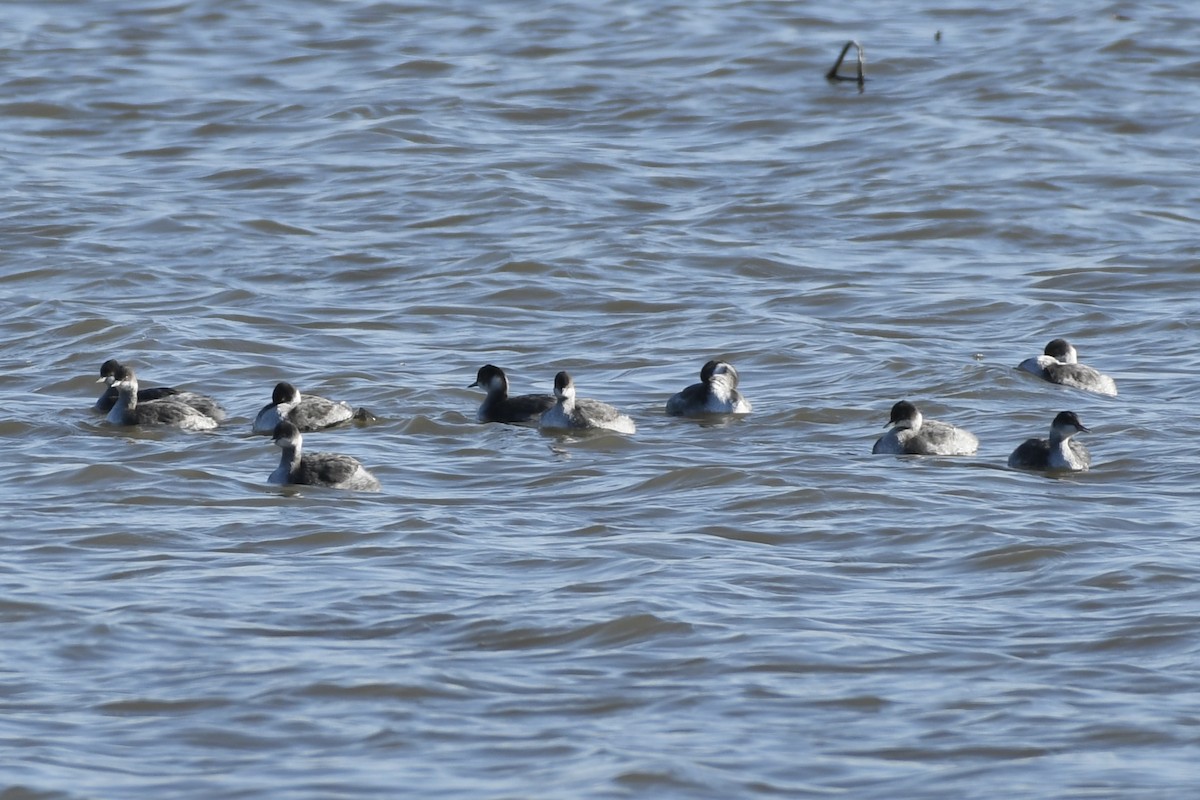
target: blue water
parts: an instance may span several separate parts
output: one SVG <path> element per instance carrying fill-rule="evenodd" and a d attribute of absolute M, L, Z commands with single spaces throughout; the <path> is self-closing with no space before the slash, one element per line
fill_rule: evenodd
<path fill-rule="evenodd" d="M 8 5 L 0 45 L 0 156 L 6 177 L 0 227 L 0 450 L 9 475 L 0 488 L 0 691 L 0 798 L 654 797 L 1179 798 L 1195 793 L 1199 547 L 1195 482 L 1197 259 L 1198 14 L 1186 4 L 926 7 L 799 3 L 448 3 L 64 2 Z M 249 426 L 278 380 L 373 411 L 378 422 L 305 436 L 306 448 L 353 454 L 383 481 L 378 495 L 268 486 L 280 452 Z M 561 437 L 474 421 L 482 393 L 467 387 L 484 362 L 504 366 L 516 392 L 548 392 L 558 369 L 570 370 L 582 395 L 615 404 L 638 421 L 636 436 Z M 91 411 L 100 363 L 113 356 L 134 364 L 142 381 L 210 392 L 232 413 L 212 434 L 112 427 Z M 893 402 L 903 398 L 980 436 L 979 454 L 962 458 L 871 457 Z M 718 425 L 665 417 L 662 404 L 715 356 L 736 364 L 755 413 Z M 1066 408 L 1080 413 L 1095 463 L 1085 475 L 1049 476 L 1006 469 L 1007 453 Z M 1061 335 L 1119 385 L 1115 399 L 1048 385 L 1012 368 Z M 848 39 L 866 48 L 866 85 L 823 79 Z"/>

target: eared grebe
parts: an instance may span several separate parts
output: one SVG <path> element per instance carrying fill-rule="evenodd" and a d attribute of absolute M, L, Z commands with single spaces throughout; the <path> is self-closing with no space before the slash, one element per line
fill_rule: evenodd
<path fill-rule="evenodd" d="M 1031 438 L 1019 445 L 1008 458 L 1008 466 L 1019 469 L 1085 471 L 1089 469 L 1091 461 L 1090 454 L 1084 444 L 1072 440 L 1076 433 L 1090 431 L 1080 421 L 1075 412 L 1064 411 L 1057 414 L 1051 425 L 1048 439 Z"/>
<path fill-rule="evenodd" d="M 319 396 L 301 395 L 295 386 L 288 382 L 279 382 L 274 389 L 271 403 L 263 407 L 257 415 L 251 430 L 256 434 L 273 434 L 277 425 L 284 420 L 291 422 L 302 432 L 311 432 L 331 427 L 370 414 L 361 408 L 357 413 L 346 402 L 336 402 Z"/>
<path fill-rule="evenodd" d="M 226 412 L 215 399 L 203 394 L 166 387 L 138 389 L 137 402 L 144 402 L 168 398 L 192 407 L 201 413 L 219 422 L 225 420 Z M 117 373 L 124 366 L 115 359 L 107 359 L 100 368 L 100 378 L 97 382 L 107 383 L 107 388 L 94 405 L 95 410 L 108 414 L 117 401 L 117 391 L 114 385 Z"/>
<path fill-rule="evenodd" d="M 700 373 L 700 383 L 690 385 L 667 400 L 666 414 L 676 416 L 693 416 L 707 414 L 748 414 L 752 408 L 751 404 L 737 389 L 739 378 L 737 371 L 732 365 L 724 361 L 710 360 L 703 367 Z"/>
<path fill-rule="evenodd" d="M 1080 389 L 1103 395 L 1116 396 L 1117 390 L 1114 379 L 1091 367 L 1078 363 L 1077 349 L 1065 339 L 1057 338 L 1047 344 L 1042 355 L 1029 358 L 1018 365 L 1018 369 L 1028 372 L 1050 382 Z"/>
<path fill-rule="evenodd" d="M 615 407 L 599 401 L 583 398 L 577 399 L 575 387 L 571 377 L 565 370 L 556 374 L 554 386 L 555 404 L 541 415 L 540 426 L 545 429 L 572 429 L 605 430 L 629 434 L 635 433 L 636 426 L 630 417 L 619 412 Z"/>
<path fill-rule="evenodd" d="M 96 382 L 106 384 L 106 388 L 94 404 L 94 409 L 99 412 L 107 414 L 115 404 L 119 393 L 114 386 L 116 372 L 122 365 L 115 359 L 108 359 L 100 367 L 100 377 Z M 146 402 L 161 399 L 179 394 L 179 390 L 169 387 L 154 387 L 152 388 L 139 388 L 137 395 L 138 402 Z"/>
<path fill-rule="evenodd" d="M 299 484 L 362 491 L 378 491 L 381 483 L 355 459 L 349 456 L 322 452 L 302 454 L 302 437 L 298 428 L 289 421 L 281 421 L 273 432 L 273 443 L 282 449 L 280 465 L 269 476 L 269 482 L 276 484 Z"/>
<path fill-rule="evenodd" d="M 555 399 L 552 395 L 538 394 L 522 395 L 512 397 L 508 396 L 509 384 L 503 369 L 487 363 L 477 371 L 476 381 L 467 388 L 482 387 L 487 393 L 477 412 L 478 422 L 525 423 L 536 423 L 542 414 L 555 404 Z"/>
<path fill-rule="evenodd" d="M 874 444 L 872 454 L 955 455 L 972 455 L 978 450 L 978 440 L 976 436 L 964 429 L 932 419 L 925 419 L 916 406 L 908 401 L 899 401 L 893 405 L 888 423 L 892 428 Z"/>
<path fill-rule="evenodd" d="M 119 394 L 107 417 L 108 422 L 121 425 L 159 425 L 172 426 L 190 430 L 209 430 L 218 427 L 218 421 L 193 407 L 177 400 L 177 395 L 144 402 L 138 401 L 138 382 L 133 370 L 126 366 L 118 366 L 115 372 L 113 385 Z"/>

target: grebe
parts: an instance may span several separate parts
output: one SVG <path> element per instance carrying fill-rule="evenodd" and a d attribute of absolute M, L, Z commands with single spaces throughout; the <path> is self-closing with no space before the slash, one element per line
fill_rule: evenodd
<path fill-rule="evenodd" d="M 913 403 L 903 400 L 894 404 L 887 424 L 893 427 L 874 444 L 872 454 L 951 455 L 972 455 L 978 450 L 978 440 L 975 435 L 964 429 L 932 419 L 926 419 Z"/>
<path fill-rule="evenodd" d="M 155 387 L 151 388 L 139 388 L 136 396 L 137 402 L 145 402 L 167 398 L 191 406 L 201 413 L 220 422 L 226 418 L 226 412 L 217 401 L 206 395 L 169 387 Z M 107 383 L 107 388 L 94 405 L 95 410 L 107 414 L 116 403 L 118 393 L 114 385 L 117 372 L 123 365 L 115 359 L 108 359 L 101 365 L 99 382 Z"/>
<path fill-rule="evenodd" d="M 378 491 L 381 483 L 355 459 L 345 455 L 319 452 L 302 454 L 302 437 L 298 428 L 290 422 L 282 421 L 276 427 L 273 433 L 274 444 L 282 449 L 280 465 L 269 476 L 269 482 L 276 484 L 299 484 L 360 491 Z"/>
<path fill-rule="evenodd" d="M 119 395 L 107 416 L 107 422 L 120 425 L 155 425 L 172 426 L 190 430 L 210 430 L 218 427 L 218 421 L 193 407 L 177 400 L 175 396 L 140 402 L 138 398 L 138 382 L 133 370 L 126 366 L 118 366 L 113 376 L 113 386 Z"/>
<path fill-rule="evenodd" d="M 509 387 L 507 377 L 502 368 L 487 363 L 477 371 L 476 381 L 467 388 L 481 387 L 488 393 L 476 412 L 478 421 L 483 423 L 492 422 L 519 424 L 529 423 L 536 424 L 542 414 L 555 404 L 555 399 L 552 395 L 538 394 L 522 395 L 510 397 L 508 393 Z"/>
<path fill-rule="evenodd" d="M 554 393 L 556 401 L 552 407 L 543 413 L 540 419 L 540 427 L 544 429 L 563 429 L 606 430 L 629 434 L 635 433 L 636 427 L 632 419 L 609 404 L 586 398 L 576 398 L 576 390 L 571 376 L 565 371 L 561 371 L 555 376 Z"/>
<path fill-rule="evenodd" d="M 1019 445 L 1008 458 L 1008 466 L 1021 469 L 1046 470 L 1085 471 L 1090 468 L 1091 458 L 1086 446 L 1072 439 L 1078 432 L 1090 432 L 1081 422 L 1075 412 L 1063 411 L 1054 418 L 1047 439 L 1031 438 Z"/>
<path fill-rule="evenodd" d="M 666 414 L 674 416 L 694 416 L 706 414 L 749 414 L 753 406 L 737 389 L 739 378 L 737 371 L 732 365 L 724 361 L 710 360 L 703 367 L 700 373 L 701 382 L 691 385 L 669 398 L 666 404 Z"/>
<path fill-rule="evenodd" d="M 367 413 L 361 409 L 357 412 L 347 403 L 312 395 L 302 395 L 294 385 L 288 382 L 279 382 L 274 389 L 271 403 L 263 407 L 257 415 L 251 430 L 256 434 L 272 434 L 279 422 L 286 420 L 294 424 L 301 432 L 311 432 L 338 425 Z"/>
<path fill-rule="evenodd" d="M 1103 395 L 1117 396 L 1116 382 L 1110 377 L 1089 366 L 1078 363 L 1078 356 L 1075 347 L 1063 338 L 1056 338 L 1047 344 L 1042 355 L 1029 358 L 1018 365 L 1018 369 L 1031 373 L 1049 382 L 1072 387 Z"/>

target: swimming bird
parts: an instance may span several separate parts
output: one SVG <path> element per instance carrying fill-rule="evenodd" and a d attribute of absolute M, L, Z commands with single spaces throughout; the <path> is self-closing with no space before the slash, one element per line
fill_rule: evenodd
<path fill-rule="evenodd" d="M 272 434 L 279 422 L 286 420 L 294 424 L 301 432 L 311 432 L 335 426 L 356 418 L 360 419 L 372 416 L 362 408 L 356 411 L 347 403 L 312 395 L 302 395 L 293 384 L 285 381 L 277 383 L 272 394 L 272 401 L 258 412 L 252 427 L 252 433 L 265 435 Z"/>
<path fill-rule="evenodd" d="M 152 388 L 138 388 L 137 401 L 144 402 L 169 398 L 192 407 L 201 413 L 219 422 L 226 418 L 226 410 L 213 398 L 199 393 L 168 387 L 154 387 Z M 114 386 L 117 372 L 124 366 L 115 359 L 108 359 L 101 365 L 99 382 L 107 383 L 107 388 L 94 405 L 95 410 L 108 414 L 116 403 L 118 392 Z"/>
<path fill-rule="evenodd" d="M 1028 372 L 1050 382 L 1084 390 L 1103 395 L 1117 396 L 1116 382 L 1110 377 L 1089 366 L 1078 363 L 1078 356 L 1076 348 L 1063 338 L 1056 338 L 1047 344 L 1042 355 L 1028 358 L 1018 365 L 1018 369 Z"/>
<path fill-rule="evenodd" d="M 1090 431 L 1081 422 L 1075 412 L 1064 411 L 1057 414 L 1052 423 L 1048 439 L 1030 438 L 1017 447 L 1008 458 L 1008 466 L 1017 469 L 1045 470 L 1085 471 L 1090 468 L 1091 456 L 1086 447 L 1072 438 L 1078 433 Z"/>
<path fill-rule="evenodd" d="M 635 422 L 628 416 L 623 414 L 611 405 L 595 400 L 584 398 L 576 398 L 576 389 L 572 378 L 565 370 L 556 374 L 554 386 L 555 404 L 541 415 L 540 427 L 544 429 L 568 429 L 605 430 L 622 433 L 631 434 L 636 432 Z"/>
<path fill-rule="evenodd" d="M 121 425 L 171 426 L 189 430 L 209 430 L 218 427 L 218 421 L 193 407 L 177 400 L 175 396 L 140 402 L 138 398 L 138 382 L 133 370 L 127 366 L 118 366 L 113 377 L 113 385 L 118 394 L 116 401 L 106 417 L 108 422 Z"/>
<path fill-rule="evenodd" d="M 114 385 L 116 372 L 122 365 L 115 359 L 108 359 L 100 367 L 100 377 L 96 382 L 105 383 L 106 387 L 94 405 L 94 410 L 107 414 L 117 401 L 118 392 Z M 179 390 L 169 387 L 150 387 L 138 389 L 137 400 L 143 402 L 160 399 L 179 394 Z"/>
<path fill-rule="evenodd" d="M 739 376 L 732 364 L 717 360 L 710 360 L 703 367 L 700 373 L 701 382 L 691 385 L 669 398 L 666 404 L 666 414 L 676 416 L 693 416 L 707 414 L 748 414 L 753 406 L 737 389 Z"/>
<path fill-rule="evenodd" d="M 482 422 L 496 422 L 517 424 L 536 423 L 542 414 L 555 404 L 555 397 L 539 393 L 509 397 L 509 384 L 505 372 L 497 366 L 486 364 L 477 371 L 476 380 L 467 388 L 482 387 L 487 393 L 477 412 L 477 421 Z"/>
<path fill-rule="evenodd" d="M 913 403 L 903 400 L 894 404 L 887 424 L 893 427 L 876 442 L 872 450 L 872 454 L 957 455 L 972 455 L 978 450 L 978 440 L 975 435 L 964 429 L 932 419 L 927 420 Z"/>
<path fill-rule="evenodd" d="M 275 484 L 299 484 L 360 491 L 378 491 L 381 483 L 359 461 L 347 455 L 320 452 L 302 454 L 302 435 L 296 425 L 285 420 L 278 423 L 273 432 L 273 443 L 282 450 L 279 466 L 269 476 L 269 482 Z"/>

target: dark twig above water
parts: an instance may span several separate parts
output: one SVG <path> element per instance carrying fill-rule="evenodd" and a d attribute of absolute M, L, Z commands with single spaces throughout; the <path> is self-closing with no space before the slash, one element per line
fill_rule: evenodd
<path fill-rule="evenodd" d="M 865 57 L 863 48 L 856 40 L 850 40 L 843 47 L 834 65 L 826 74 L 827 81 L 856 81 L 861 88 L 865 81 Z M 857 49 L 857 77 L 839 75 L 839 70 L 851 46 Z"/>

